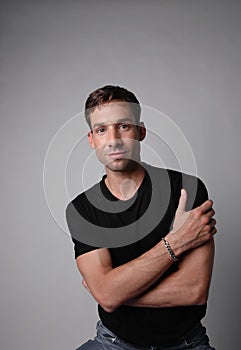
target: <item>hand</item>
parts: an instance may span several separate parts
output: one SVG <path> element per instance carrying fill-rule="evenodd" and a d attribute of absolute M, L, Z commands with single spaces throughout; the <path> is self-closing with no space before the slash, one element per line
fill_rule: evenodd
<path fill-rule="evenodd" d="M 205 201 L 202 205 L 194 209 L 187 212 L 186 209 L 187 197 L 187 193 L 185 189 L 182 189 L 177 210 L 176 211 L 172 232 L 173 236 L 169 236 L 173 243 L 181 253 L 187 250 L 195 248 L 207 242 L 217 231 L 215 226 L 217 221 L 213 218 L 215 212 L 212 207 L 214 203 L 210 200 Z M 175 243 L 171 238 L 175 238 Z"/>

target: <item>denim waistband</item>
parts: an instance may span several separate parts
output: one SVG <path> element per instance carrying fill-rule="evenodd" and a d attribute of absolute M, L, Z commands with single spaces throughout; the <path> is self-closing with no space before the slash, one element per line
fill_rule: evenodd
<path fill-rule="evenodd" d="M 103 324 L 101 320 L 99 320 L 96 327 L 97 329 L 97 338 L 99 337 L 112 344 L 116 344 L 122 345 L 123 349 L 130 350 L 155 350 L 174 349 L 178 347 L 180 349 L 184 349 L 188 346 L 191 346 L 202 342 L 209 345 L 209 340 L 206 334 L 206 330 L 204 326 L 199 322 L 188 332 L 182 337 L 177 340 L 169 342 L 166 344 L 157 345 L 153 344 L 143 346 L 129 343 L 122 339 L 117 336 Z"/>

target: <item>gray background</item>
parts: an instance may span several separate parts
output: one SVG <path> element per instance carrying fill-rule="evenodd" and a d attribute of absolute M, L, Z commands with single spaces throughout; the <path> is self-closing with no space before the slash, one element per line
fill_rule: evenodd
<path fill-rule="evenodd" d="M 1 41 L 0 46 L 1 68 L 1 148 L 1 233 L 0 260 L 1 282 L 0 317 L 0 348 L 4 350 L 20 349 L 25 350 L 73 349 L 79 344 L 94 334 L 97 317 L 95 304 L 81 285 L 81 279 L 74 262 L 71 241 L 53 219 L 46 204 L 42 181 L 44 160 L 48 146 L 54 135 L 64 122 L 82 110 L 84 101 L 91 90 L 106 84 L 117 84 L 125 86 L 136 93 L 142 103 L 155 108 L 170 116 L 183 131 L 190 143 L 196 158 L 199 176 L 204 180 L 214 201 L 217 214 L 219 233 L 216 237 L 216 257 L 207 315 L 204 321 L 208 328 L 213 345 L 219 350 L 240 349 L 240 297 L 241 293 L 239 268 L 240 248 L 240 161 L 240 87 L 241 49 L 240 28 L 241 1 L 195 0 L 148 1 L 1 1 L 0 8 Z"/>

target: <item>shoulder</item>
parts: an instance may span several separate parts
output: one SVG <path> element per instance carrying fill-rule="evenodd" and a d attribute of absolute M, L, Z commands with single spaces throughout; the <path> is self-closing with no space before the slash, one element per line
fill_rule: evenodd
<path fill-rule="evenodd" d="M 74 250 L 75 258 L 98 248 L 99 247 L 92 246 L 83 242 L 88 242 L 88 238 L 85 235 L 89 233 L 90 230 L 86 228 L 88 224 L 87 223 L 91 214 L 92 207 L 91 202 L 88 198 L 96 192 L 96 188 L 98 187 L 99 183 L 84 191 L 75 196 L 67 205 L 65 211 L 66 220 L 72 240 L 74 244 Z"/>
<path fill-rule="evenodd" d="M 88 189 L 82 192 L 77 195 L 67 204 L 66 208 L 66 212 L 68 212 L 69 211 L 71 207 L 75 207 L 75 209 L 82 211 L 82 210 L 91 204 L 91 198 L 97 195 L 99 190 L 100 190 L 100 182 L 99 182 Z"/>
<path fill-rule="evenodd" d="M 188 200 L 187 207 L 190 211 L 190 209 L 197 206 L 201 204 L 208 199 L 208 192 L 206 187 L 204 183 L 197 175 L 193 175 L 189 174 L 176 170 L 164 168 L 155 167 L 148 164 L 144 164 L 147 171 L 152 177 L 155 181 L 156 178 L 158 187 L 162 192 L 164 183 L 167 186 L 171 192 L 170 194 L 173 198 L 174 202 L 178 203 L 181 189 L 184 188 L 188 191 Z"/>
<path fill-rule="evenodd" d="M 157 167 L 148 164 L 144 164 L 144 166 L 148 173 L 159 176 L 163 176 L 164 174 L 168 175 L 169 178 L 172 183 L 183 184 L 187 183 L 193 185 L 194 187 L 195 183 L 199 183 L 205 186 L 203 182 L 197 175 L 193 175 L 182 172 L 177 170 L 165 168 Z"/>
<path fill-rule="evenodd" d="M 75 196 L 67 205 L 65 209 L 65 215 L 67 224 L 72 236 L 85 229 L 87 225 L 89 230 L 89 223 L 91 223 L 93 216 L 95 206 L 93 205 L 94 201 L 93 197 L 96 196 L 97 190 L 99 183 L 93 186 L 85 191 Z"/>

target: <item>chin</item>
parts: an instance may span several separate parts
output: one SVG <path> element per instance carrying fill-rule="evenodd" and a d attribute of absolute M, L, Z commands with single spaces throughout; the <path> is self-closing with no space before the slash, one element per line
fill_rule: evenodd
<path fill-rule="evenodd" d="M 119 172 L 126 172 L 134 170 L 138 165 L 138 162 L 128 159 L 119 159 L 121 160 L 116 160 L 109 163 L 106 166 L 109 170 Z"/>

